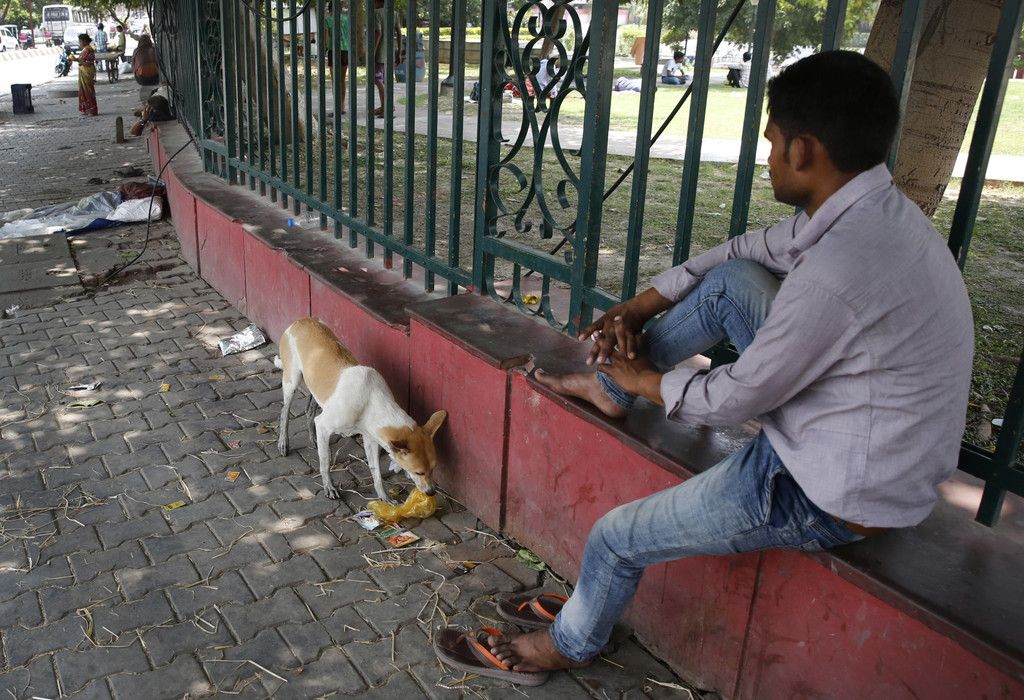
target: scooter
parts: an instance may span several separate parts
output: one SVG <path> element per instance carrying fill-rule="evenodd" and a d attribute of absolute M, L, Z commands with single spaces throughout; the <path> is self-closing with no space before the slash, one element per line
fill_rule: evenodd
<path fill-rule="evenodd" d="M 64 77 L 68 75 L 70 71 L 73 62 L 70 59 L 72 53 L 66 45 L 65 45 L 57 63 L 54 68 L 55 77 Z"/>

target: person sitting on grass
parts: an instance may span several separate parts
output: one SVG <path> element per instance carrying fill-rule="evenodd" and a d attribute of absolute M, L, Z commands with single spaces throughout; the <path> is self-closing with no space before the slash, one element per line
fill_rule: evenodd
<path fill-rule="evenodd" d="M 559 394 L 581 398 L 611 417 L 625 416 L 638 396 L 662 406 L 668 419 L 712 426 L 737 425 L 757 418 L 761 429 L 751 442 L 716 465 L 677 486 L 615 508 L 596 522 L 588 536 L 575 591 L 567 600 L 553 596 L 499 601 L 501 616 L 523 625 L 546 628 L 524 634 L 438 632 L 434 648 L 445 663 L 524 683 L 543 683 L 545 671 L 583 666 L 600 653 L 629 603 L 646 568 L 672 559 L 780 548 L 819 550 L 848 544 L 893 528 L 913 527 L 928 515 L 938 499 L 937 486 L 955 471 L 964 427 L 973 356 L 973 316 L 962 276 L 944 241 L 918 206 L 897 189 L 885 164 L 899 121 L 898 99 L 886 71 L 856 52 L 832 51 L 807 57 L 785 69 L 768 84 L 768 167 L 775 198 L 801 212 L 776 225 L 747 232 L 654 277 L 651 288 L 609 310 L 581 333 L 580 340 L 593 342 L 588 363 L 597 370 L 561 376 L 537 373 L 537 380 Z M 737 361 L 708 370 L 680 363 L 728 340 L 740 351 Z"/>
<path fill-rule="evenodd" d="M 668 85 L 685 85 L 686 81 L 685 69 L 685 55 L 680 51 L 675 51 L 671 60 L 667 60 L 662 70 L 661 83 Z"/>

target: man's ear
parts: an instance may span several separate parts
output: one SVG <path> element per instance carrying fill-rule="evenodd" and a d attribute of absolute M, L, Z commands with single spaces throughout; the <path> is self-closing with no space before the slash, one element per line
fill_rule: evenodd
<path fill-rule="evenodd" d="M 400 454 L 404 454 L 408 452 L 409 448 L 408 441 L 405 439 L 398 439 L 392 440 L 389 444 L 392 452 Z"/>
<path fill-rule="evenodd" d="M 432 438 L 441 426 L 447 417 L 447 413 L 443 410 L 439 410 L 433 414 L 423 426 L 423 431 Z"/>

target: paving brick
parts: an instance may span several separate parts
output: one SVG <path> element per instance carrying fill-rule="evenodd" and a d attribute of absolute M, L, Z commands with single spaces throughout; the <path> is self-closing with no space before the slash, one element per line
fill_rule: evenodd
<path fill-rule="evenodd" d="M 74 691 L 80 689 L 90 681 L 120 672 L 139 672 L 149 670 L 149 664 L 139 642 L 136 638 L 126 645 L 87 648 L 79 651 L 62 651 L 54 655 L 63 686 L 66 691 Z"/>
<path fill-rule="evenodd" d="M 227 517 L 235 514 L 235 509 L 222 494 L 216 493 L 199 502 L 188 503 L 186 506 L 165 512 L 165 516 L 173 532 L 180 532 L 186 530 L 194 523 L 205 521 L 218 517 Z M 182 499 L 188 501 L 187 496 Z"/>
<path fill-rule="evenodd" d="M 432 598 L 436 585 L 416 584 L 409 587 L 405 592 L 383 599 L 378 602 L 357 602 L 353 606 L 358 614 L 369 623 L 379 636 L 389 636 L 404 626 L 416 623 L 417 616 L 423 611 L 423 615 L 430 615 L 433 610 Z"/>
<path fill-rule="evenodd" d="M 81 608 L 91 607 L 95 605 L 111 605 L 123 599 L 112 574 L 101 574 L 87 583 L 59 582 L 66 585 L 57 585 L 41 587 L 38 592 L 47 622 L 57 621 Z"/>
<path fill-rule="evenodd" d="M 148 563 L 136 539 L 132 539 L 116 547 L 97 552 L 74 553 L 69 556 L 69 560 L 78 582 L 84 582 L 92 579 L 100 573 L 108 572 L 122 568 L 135 568 L 147 565 Z"/>
<path fill-rule="evenodd" d="M 226 571 L 237 570 L 261 562 L 270 562 L 268 555 L 254 538 L 248 538 L 231 546 L 206 551 L 200 550 L 191 552 L 189 555 L 198 570 L 205 576 L 212 572 L 213 576 L 217 576 Z"/>
<path fill-rule="evenodd" d="M 312 557 L 300 555 L 282 562 L 266 563 L 260 563 L 242 568 L 239 572 L 258 598 L 270 596 L 274 591 L 282 587 L 298 583 L 314 583 L 326 580 L 325 576 Z"/>
<path fill-rule="evenodd" d="M 189 619 L 197 613 L 215 605 L 222 606 L 229 604 L 244 606 L 255 600 L 252 593 L 239 574 L 235 571 L 229 571 L 217 577 L 213 577 L 199 585 L 182 584 L 165 589 L 178 616 L 183 619 Z M 209 572 L 204 570 L 201 575 L 205 578 Z"/>
<path fill-rule="evenodd" d="M 194 652 L 205 658 L 217 655 L 213 648 L 235 644 L 226 626 L 214 610 L 203 611 L 202 617 L 212 628 L 193 619 L 183 622 L 149 628 L 142 633 L 151 660 L 156 668 L 172 662 L 177 656 L 191 656 Z"/>
<path fill-rule="evenodd" d="M 151 445 L 142 450 L 130 454 L 105 456 L 104 461 L 111 476 L 116 477 L 142 467 L 167 463 L 167 458 L 157 445 Z"/>
<path fill-rule="evenodd" d="M 284 699 L 288 698 L 303 699 L 328 696 L 335 694 L 355 695 L 367 690 L 362 679 L 340 649 L 329 648 L 317 659 L 310 661 L 301 669 L 301 673 L 294 672 L 282 674 L 289 682 L 276 691 L 274 697 Z M 397 698 L 418 697 L 414 695 L 397 694 L 391 697 Z M 401 690 L 397 682 L 393 690 Z"/>
<path fill-rule="evenodd" d="M 117 523 L 105 523 L 97 526 L 97 533 L 106 548 L 113 548 L 129 540 L 134 540 L 153 535 L 170 534 L 170 529 L 160 513 L 155 511 L 145 516 Z"/>
<path fill-rule="evenodd" d="M 61 649 L 73 649 L 87 643 L 80 620 L 72 615 L 39 627 L 25 628 L 16 625 L 4 630 L 4 637 L 8 663 L 11 668 L 23 665 L 35 656 Z"/>
<path fill-rule="evenodd" d="M 199 550 L 218 550 L 222 547 L 204 523 L 200 522 L 185 530 L 171 535 L 155 537 L 147 537 L 140 542 L 151 560 L 156 563 L 162 562 L 175 555 L 193 552 Z"/>
<path fill-rule="evenodd" d="M 71 444 L 67 446 L 68 453 L 73 462 L 80 464 L 94 457 L 104 457 L 117 454 L 128 454 L 129 448 L 125 441 L 120 434 L 114 434 L 102 439 L 94 439 L 90 437 L 90 441 L 79 444 Z"/>
<path fill-rule="evenodd" d="M 182 432 L 176 425 L 172 424 L 156 430 L 151 430 L 131 431 L 125 434 L 125 439 L 133 452 L 139 450 L 143 447 L 173 441 L 179 441 L 183 436 Z"/>
<path fill-rule="evenodd" d="M 213 688 L 201 666 L 195 659 L 185 656 L 179 656 L 173 663 L 148 672 L 139 674 L 125 673 L 113 676 L 108 680 L 118 700 L 141 698 L 149 700 L 180 700 L 186 693 L 192 697 L 202 697 L 213 692 Z"/>
<path fill-rule="evenodd" d="M 211 431 L 192 439 L 177 439 L 167 442 L 162 442 L 160 446 L 166 456 L 168 462 L 175 464 L 191 455 L 200 455 L 209 450 L 219 451 L 224 449 L 224 443 Z"/>
<path fill-rule="evenodd" d="M 254 485 L 247 488 L 237 489 L 227 493 L 226 496 L 232 503 L 239 514 L 251 513 L 257 506 L 264 504 L 281 504 L 288 501 L 300 499 L 300 495 L 287 480 L 280 479 L 269 483 Z"/>
<path fill-rule="evenodd" d="M 396 672 L 396 667 L 400 668 L 421 662 L 434 661 L 436 657 L 428 640 L 421 630 L 414 626 L 408 626 L 396 634 L 393 642 L 390 636 L 371 643 L 354 642 L 344 646 L 343 650 L 354 666 L 372 686 L 379 686 L 390 676 Z M 392 648 L 394 648 L 394 662 L 392 662 Z"/>
<path fill-rule="evenodd" d="M 81 445 L 84 443 L 92 442 L 93 438 L 86 425 L 78 425 L 71 428 L 34 433 L 33 437 L 37 450 L 44 451 L 56 446 L 65 445 Z"/>
<path fill-rule="evenodd" d="M 115 572 L 115 576 L 125 594 L 127 600 L 137 600 L 149 592 L 174 585 L 188 584 L 199 580 L 191 561 L 184 555 L 178 555 L 156 565 L 140 568 L 120 569 Z"/>
<path fill-rule="evenodd" d="M 34 697 L 49 698 L 56 698 L 59 694 L 56 674 L 51 656 L 47 655 L 38 658 L 30 664 L 9 670 L 4 673 L 0 673 L 0 697 L 11 698 L 30 698 Z"/>
<path fill-rule="evenodd" d="M 247 605 L 228 604 L 219 607 L 235 637 L 242 641 L 252 639 L 259 631 L 303 619 L 309 619 L 309 613 L 293 589 L 286 588 L 278 590 L 271 598 L 258 599 L 255 603 Z"/>
<path fill-rule="evenodd" d="M 71 700 L 110 700 L 113 698 L 107 685 L 105 680 L 98 680 L 88 684 L 80 690 L 74 693 L 64 696 Z"/>
<path fill-rule="evenodd" d="M 9 600 L 22 592 L 36 589 L 48 585 L 64 584 L 72 581 L 73 576 L 65 557 L 55 557 L 45 562 L 37 564 L 27 571 L 0 570 L 0 603 Z"/>
<path fill-rule="evenodd" d="M 70 484 L 86 484 L 98 479 L 104 479 L 108 476 L 101 460 L 93 459 L 86 463 L 67 466 L 58 466 L 43 467 L 40 472 L 46 484 L 46 489 L 55 491 Z"/>
<path fill-rule="evenodd" d="M 151 626 L 172 623 L 177 620 L 163 591 L 154 591 L 139 600 L 125 603 L 114 600 L 108 605 L 93 610 L 93 618 L 97 629 L 116 635 Z"/>
<path fill-rule="evenodd" d="M 3 620 L 3 626 L 19 625 L 30 627 L 42 624 L 43 620 L 39 600 L 35 591 L 27 591 L 1 604 L 0 605 L 0 620 Z"/>

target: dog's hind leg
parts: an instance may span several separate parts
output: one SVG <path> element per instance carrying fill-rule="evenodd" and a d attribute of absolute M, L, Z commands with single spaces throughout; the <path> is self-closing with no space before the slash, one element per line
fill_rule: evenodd
<path fill-rule="evenodd" d="M 314 396 L 310 393 L 309 399 L 306 410 L 306 420 L 310 438 L 310 445 L 317 445 L 316 434 L 315 420 L 316 414 L 317 404 Z"/>
<path fill-rule="evenodd" d="M 282 352 L 282 364 L 283 374 L 282 378 L 283 404 L 279 424 L 279 433 L 278 448 L 281 456 L 287 456 L 288 450 L 288 420 L 290 413 L 290 407 L 301 377 L 301 372 L 294 361 L 294 357 L 288 357 L 291 353 Z M 282 345 L 289 341 L 287 334 L 282 340 Z"/>
<path fill-rule="evenodd" d="M 330 450 L 330 442 L 331 432 L 323 423 L 324 415 L 322 411 L 316 420 L 317 448 L 318 452 L 320 472 L 325 494 L 329 499 L 336 500 L 340 498 L 340 493 L 334 486 L 331 480 L 330 471 L 331 455 Z"/>

